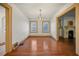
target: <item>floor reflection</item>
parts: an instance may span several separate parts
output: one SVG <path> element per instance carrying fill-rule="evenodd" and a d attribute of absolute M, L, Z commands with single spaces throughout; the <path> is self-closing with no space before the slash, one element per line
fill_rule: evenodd
<path fill-rule="evenodd" d="M 48 43 L 49 42 L 45 41 L 43 43 L 44 50 L 47 50 L 48 48 Z"/>
<path fill-rule="evenodd" d="M 35 56 L 39 55 L 37 56 L 43 56 L 41 55 L 45 56 L 48 55 L 48 56 L 52 55 L 57 56 L 67 56 L 76 55 L 74 50 L 73 45 L 73 44 L 68 43 L 70 42 L 57 41 L 50 37 L 51 36 L 39 37 L 40 36 L 36 37 L 31 36 L 30 38 L 29 36 L 29 38 L 25 40 L 23 45 L 18 47 L 18 48 L 10 53 L 6 54 L 6 55 L 17 56 L 15 55 L 20 56 L 20 55 L 23 56 L 31 56 L 31 55 Z M 71 49 L 72 47 L 73 49 Z"/>
<path fill-rule="evenodd" d="M 32 51 L 36 51 L 37 49 L 37 41 L 36 40 L 32 40 Z"/>

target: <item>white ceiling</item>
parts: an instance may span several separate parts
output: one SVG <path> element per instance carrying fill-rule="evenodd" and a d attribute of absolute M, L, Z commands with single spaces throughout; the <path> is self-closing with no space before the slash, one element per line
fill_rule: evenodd
<path fill-rule="evenodd" d="M 21 10 L 26 17 L 30 18 L 34 18 L 38 17 L 40 13 L 39 10 L 42 9 L 42 13 L 41 11 L 43 17 L 49 18 L 53 17 L 53 14 L 54 16 L 57 12 L 58 11 L 65 5 L 68 3 L 16 3 L 15 5 Z"/>

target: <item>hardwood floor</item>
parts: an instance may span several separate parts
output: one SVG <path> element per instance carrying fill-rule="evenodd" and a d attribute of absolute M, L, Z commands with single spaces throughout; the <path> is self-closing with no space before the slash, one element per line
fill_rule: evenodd
<path fill-rule="evenodd" d="M 72 56 L 76 55 L 74 49 L 73 44 L 68 43 L 70 42 L 57 41 L 50 37 L 51 36 L 45 37 L 40 36 L 42 37 L 36 37 L 30 36 L 29 38 L 25 40 L 23 45 L 19 46 L 18 48 L 11 52 L 5 55 L 8 56 Z"/>

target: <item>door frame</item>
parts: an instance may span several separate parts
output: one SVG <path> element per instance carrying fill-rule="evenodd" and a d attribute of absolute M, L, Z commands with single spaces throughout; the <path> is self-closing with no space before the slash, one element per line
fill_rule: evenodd
<path fill-rule="evenodd" d="M 5 38 L 6 42 L 5 44 L 6 46 L 6 53 L 8 53 L 12 51 L 12 7 L 6 3 L 0 3 L 0 7 L 1 6 L 5 8 L 5 12 L 6 22 L 6 34 L 5 32 L 6 40 Z"/>
<path fill-rule="evenodd" d="M 57 33 L 57 38 L 59 41 L 59 33 L 58 35 L 59 31 L 58 26 L 59 22 L 59 18 L 64 15 L 68 12 L 72 10 L 72 9 L 76 9 L 76 6 L 78 4 L 74 4 L 72 5 L 66 9 L 62 11 L 58 16 L 57 14 L 56 21 L 56 27 L 57 31 L 56 29 Z M 75 18 L 75 26 L 76 24 L 76 16 Z M 76 14 L 76 10 L 75 11 L 75 16 Z M 76 29 L 76 28 L 75 27 L 75 29 Z M 76 30 L 75 31 L 76 33 Z"/>
<path fill-rule="evenodd" d="M 74 7 L 75 9 L 75 37 L 76 35 L 75 43 L 75 47 L 76 55 L 79 51 L 78 48 L 79 50 L 78 46 L 79 48 L 78 42 L 79 44 L 79 39 L 78 41 L 79 37 L 79 22 L 78 24 L 79 20 L 79 3 L 76 3 L 72 5 L 61 12 L 56 18 L 56 27 L 57 31 L 56 29 L 57 33 L 57 39 L 59 40 L 58 30 L 58 26 L 59 22 L 58 23 L 59 17 L 61 17 L 62 16 L 73 9 Z"/>

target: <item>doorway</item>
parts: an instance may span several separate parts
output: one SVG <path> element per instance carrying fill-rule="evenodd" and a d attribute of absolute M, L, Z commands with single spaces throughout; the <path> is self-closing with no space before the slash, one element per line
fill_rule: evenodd
<path fill-rule="evenodd" d="M 75 8 L 73 8 L 71 9 L 63 15 L 59 17 L 58 18 L 58 26 L 57 24 L 58 30 L 57 28 L 58 39 L 64 42 L 66 42 L 72 46 L 74 51 L 75 51 L 76 45 L 75 47 L 76 42 L 75 44 L 76 40 L 76 24 L 75 20 L 76 22 L 75 17 Z"/>
<path fill-rule="evenodd" d="M 58 18 L 60 19 L 59 22 L 59 36 L 60 40 L 61 38 L 71 39 L 75 38 L 75 9 L 72 9 L 72 10 L 68 12 L 64 15 Z M 65 40 L 66 39 L 64 39 L 64 40 Z"/>
<path fill-rule="evenodd" d="M 0 46 L 1 47 L 0 50 L 1 48 L 0 52 L 3 52 L 0 54 L 1 55 L 6 55 L 4 54 L 8 53 L 12 51 L 12 9 L 8 4 L 4 3 L 0 3 L 0 5 L 3 9 L 5 12 L 2 14 L 6 14 L 0 19 L 0 21 L 1 19 L 0 24 L 2 24 L 1 29 L 2 29 L 1 33 L 2 31 L 2 37 L 3 35 L 2 39 L 0 39 L 1 42 L 0 43 L 1 43 Z M 1 51 L 3 50 L 4 52 Z M 1 12 L 2 12 L 2 11 L 1 10 Z M 0 12 L 0 14 L 1 14 L 1 13 Z"/>
<path fill-rule="evenodd" d="M 0 8 L 0 55 L 4 55 L 5 53 L 6 46 L 5 45 L 6 42 L 5 37 L 6 32 L 5 29 L 5 7 L 4 9 L 1 5 Z"/>

